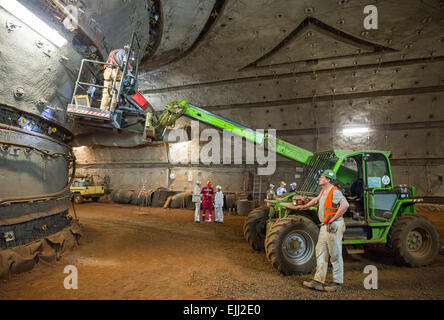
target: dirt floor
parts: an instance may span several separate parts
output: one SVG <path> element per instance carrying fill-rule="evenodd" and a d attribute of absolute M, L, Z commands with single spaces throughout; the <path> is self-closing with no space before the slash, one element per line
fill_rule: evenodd
<path fill-rule="evenodd" d="M 296 276 L 283 276 L 270 265 L 264 254 L 253 251 L 243 238 L 242 229 L 245 217 L 225 214 L 225 220 L 223 224 L 193 222 L 194 213 L 190 210 L 146 208 L 108 203 L 86 203 L 76 206 L 84 235 L 78 248 L 66 254 L 61 260 L 48 264 L 38 264 L 32 271 L 12 276 L 9 280 L 0 282 L 0 299 L 7 299 L 302 299 L 444 299 L 444 212 L 432 212 L 425 214 L 435 225 L 441 235 L 440 254 L 431 266 L 420 268 L 401 267 L 393 265 L 390 257 L 382 250 L 371 250 L 364 254 L 351 256 L 344 253 L 345 265 L 345 283 L 342 291 L 333 293 L 317 292 L 304 288 L 301 281 L 310 279 L 310 275 Z M 374 264 L 379 271 L 379 288 L 375 290 L 364 290 L 363 281 L 367 274 L 363 273 L 364 266 Z M 64 289 L 64 269 L 66 265 L 75 265 L 78 270 L 78 290 L 68 290 Z"/>

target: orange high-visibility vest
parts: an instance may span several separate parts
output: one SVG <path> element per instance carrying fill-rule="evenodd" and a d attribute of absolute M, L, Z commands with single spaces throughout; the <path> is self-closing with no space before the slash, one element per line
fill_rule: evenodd
<path fill-rule="evenodd" d="M 339 203 L 336 205 L 333 204 L 333 194 L 334 190 L 340 190 L 336 187 L 332 187 L 327 196 L 324 203 L 324 214 L 323 223 L 327 223 L 337 212 L 339 207 Z M 325 190 L 322 190 L 321 194 L 321 198 L 322 196 Z"/>

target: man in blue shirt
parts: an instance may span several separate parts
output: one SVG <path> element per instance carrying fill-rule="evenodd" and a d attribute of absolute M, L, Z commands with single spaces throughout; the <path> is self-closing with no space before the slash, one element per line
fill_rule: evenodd
<path fill-rule="evenodd" d="M 277 195 L 281 195 L 285 193 L 287 193 L 286 186 L 285 188 L 286 184 L 284 181 L 282 181 L 280 186 L 277 190 L 276 193 Z"/>

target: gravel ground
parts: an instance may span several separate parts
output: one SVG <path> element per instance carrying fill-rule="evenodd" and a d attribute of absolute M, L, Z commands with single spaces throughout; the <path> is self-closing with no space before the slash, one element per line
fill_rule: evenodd
<path fill-rule="evenodd" d="M 344 251 L 345 273 L 345 283 L 341 291 L 333 293 L 317 292 L 302 287 L 302 281 L 310 279 L 310 275 L 296 276 L 283 276 L 271 266 L 264 254 L 252 250 L 243 238 L 242 229 L 245 217 L 226 215 L 224 224 L 204 223 L 193 223 L 194 214 L 191 210 L 150 208 L 140 208 L 133 206 L 99 202 L 81 204 L 76 207 L 84 233 L 79 247 L 56 262 L 49 264 L 38 264 L 32 271 L 12 276 L 9 280 L 0 282 L 0 299 L 7 299 L 226 299 L 391 299 L 444 299 L 444 212 L 433 211 L 423 214 L 435 224 L 441 239 L 441 251 L 436 260 L 431 266 L 419 268 L 401 267 L 394 265 L 390 255 L 382 248 L 373 248 L 360 255 L 348 255 Z M 377 290 L 364 290 L 363 281 L 367 274 L 363 274 L 364 267 L 370 264 L 378 268 L 379 281 Z M 78 267 L 78 290 L 65 290 L 63 284 L 66 275 L 63 270 L 67 264 Z"/>

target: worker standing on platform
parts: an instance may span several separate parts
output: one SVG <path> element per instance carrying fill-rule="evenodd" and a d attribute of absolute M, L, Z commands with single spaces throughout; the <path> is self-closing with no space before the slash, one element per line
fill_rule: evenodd
<path fill-rule="evenodd" d="M 192 201 L 195 205 L 195 222 L 199 223 L 200 221 L 200 215 L 201 197 L 201 183 L 200 181 L 196 181 L 196 185 L 193 191 L 192 197 Z"/>
<path fill-rule="evenodd" d="M 112 94 L 112 98 L 110 107 L 110 111 L 113 112 L 115 111 L 117 104 L 117 96 L 122 76 L 124 65 L 128 60 L 128 53 L 130 48 L 127 44 L 123 49 L 119 49 L 111 51 L 108 58 L 107 63 L 115 65 L 106 65 L 104 67 L 104 85 L 100 109 L 103 110 L 108 110 L 109 100 L 110 94 Z M 132 72 L 132 67 L 130 63 L 128 63 L 128 71 Z M 115 78 L 116 78 L 116 82 L 114 88 L 112 86 Z M 133 59 L 133 55 L 131 55 L 131 59 Z M 118 67 L 114 66 L 117 65 Z"/>
<path fill-rule="evenodd" d="M 212 207 L 213 201 L 214 189 L 213 189 L 210 181 L 208 181 L 206 187 L 202 188 L 201 193 L 203 195 L 202 206 L 203 214 L 202 212 L 202 217 L 203 221 L 205 221 L 206 215 L 206 210 L 209 209 L 209 217 L 208 222 L 212 222 Z"/>
<path fill-rule="evenodd" d="M 223 201 L 224 196 L 221 190 L 223 188 L 219 185 L 215 187 L 217 191 L 215 197 L 214 203 L 215 211 L 215 222 L 218 223 L 222 223 L 223 221 L 223 209 L 224 199 Z"/>

